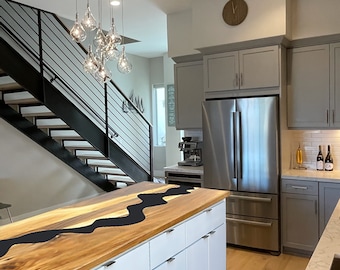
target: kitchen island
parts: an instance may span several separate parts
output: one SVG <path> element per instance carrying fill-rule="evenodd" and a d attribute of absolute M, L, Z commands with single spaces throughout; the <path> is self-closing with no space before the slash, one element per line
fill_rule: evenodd
<path fill-rule="evenodd" d="M 211 249 L 202 245 L 202 241 L 215 233 L 218 228 L 222 228 L 221 233 L 218 238 L 222 239 L 216 247 L 225 254 L 225 199 L 230 192 L 226 191 L 142 182 L 125 188 L 108 193 L 65 207 L 0 227 L 0 269 L 150 269 L 167 269 L 159 267 L 163 262 L 172 262 L 175 255 L 183 254 L 187 257 L 182 262 L 190 262 L 199 261 L 200 257 L 193 259 L 195 248 L 200 247 Z M 131 267 L 119 268 L 119 259 L 130 254 L 135 256 L 124 261 L 132 263 Z M 162 256 L 168 256 L 167 250 L 174 252 L 164 259 Z M 195 269 L 183 265 L 181 269 Z M 162 253 L 162 244 L 167 248 Z M 139 256 L 139 251 L 143 252 L 143 256 Z M 204 235 L 197 235 L 198 231 Z M 143 262 L 138 260 L 141 257 Z"/>
<path fill-rule="evenodd" d="M 327 270 L 331 269 L 332 262 L 335 255 L 337 254 L 337 257 L 340 257 L 340 200 L 335 208 L 331 217 L 318 243 L 306 268 L 306 270 Z"/>

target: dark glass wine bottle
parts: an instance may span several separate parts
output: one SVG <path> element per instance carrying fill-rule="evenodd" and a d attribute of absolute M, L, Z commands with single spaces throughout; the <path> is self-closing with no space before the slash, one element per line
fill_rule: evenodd
<path fill-rule="evenodd" d="M 333 171 L 333 159 L 331 155 L 330 149 L 330 145 L 328 145 L 328 150 L 327 155 L 325 159 L 325 171 Z"/>
<path fill-rule="evenodd" d="M 319 145 L 319 151 L 317 156 L 316 169 L 319 171 L 323 171 L 324 169 L 324 160 L 321 148 L 321 145 Z"/>

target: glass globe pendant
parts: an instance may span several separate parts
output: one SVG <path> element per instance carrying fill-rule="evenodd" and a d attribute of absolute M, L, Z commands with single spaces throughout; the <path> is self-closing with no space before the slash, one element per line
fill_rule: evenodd
<path fill-rule="evenodd" d="M 88 53 L 83 63 L 83 67 L 85 72 L 87 73 L 94 74 L 98 71 L 98 62 L 95 57 L 92 51 L 92 47 L 93 46 L 89 45 Z"/>
<path fill-rule="evenodd" d="M 132 70 L 132 65 L 128 60 L 125 53 L 125 46 L 122 47 L 122 52 L 118 60 L 117 67 L 120 72 L 124 74 L 130 73 Z"/>
<path fill-rule="evenodd" d="M 84 16 L 81 22 L 85 29 L 89 29 L 87 30 L 92 31 L 96 29 L 97 23 L 94 17 L 94 16 L 91 11 L 90 8 L 89 0 L 87 2 L 87 8 Z"/>
<path fill-rule="evenodd" d="M 78 20 L 78 13 L 76 13 L 76 19 L 74 24 L 70 31 L 70 35 L 75 42 L 80 43 L 84 41 L 85 40 L 87 35 L 86 34 L 85 30 L 82 25 Z"/>
<path fill-rule="evenodd" d="M 97 72 L 96 71 L 95 76 L 96 80 L 102 83 L 104 83 L 111 79 L 111 75 L 112 77 L 110 70 L 106 68 L 104 60 L 104 57 L 102 57 L 101 62 L 100 61 L 99 66 Z"/>

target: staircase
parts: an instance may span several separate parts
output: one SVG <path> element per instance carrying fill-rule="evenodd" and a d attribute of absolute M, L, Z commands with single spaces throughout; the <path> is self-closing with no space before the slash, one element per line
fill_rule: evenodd
<path fill-rule="evenodd" d="M 3 19 L 0 26 L 0 116 L 77 171 L 104 190 L 108 191 L 142 181 L 152 181 L 152 128 L 136 107 L 133 114 L 122 109 L 122 104 L 127 102 L 135 107 L 116 85 L 111 81 L 103 86 L 82 71 L 81 63 L 85 54 L 83 48 L 71 41 L 65 27 L 55 15 L 10 1 L 0 0 L 2 4 L 0 8 Z"/>
<path fill-rule="evenodd" d="M 105 190 L 109 191 L 117 188 L 121 188 L 136 182 L 132 179 L 101 153 L 94 148 L 90 143 L 83 138 L 74 130 L 69 127 L 63 120 L 59 118 L 43 104 L 16 82 L 2 70 L 0 68 L 0 87 L 2 104 L 0 106 L 3 117 L 18 128 L 22 129 L 23 132 L 51 152 L 57 155 L 56 150 L 61 151 L 65 149 L 70 153 L 62 154 L 68 156 L 68 159 L 73 156 L 83 163 L 85 168 L 87 167 L 92 168 L 93 172 L 86 170 L 82 173 L 85 177 L 90 178 L 95 184 L 102 176 L 104 184 L 107 180 L 111 185 L 96 184 Z M 21 128 L 25 122 L 32 130 L 32 126 L 41 131 L 47 136 L 43 136 L 41 132 L 39 136 L 30 133 Z M 56 143 L 53 149 L 48 149 L 46 143 L 49 138 Z M 20 118 L 22 124 L 13 123 L 13 117 L 15 114 L 17 118 L 21 116 L 25 119 Z M 7 118 L 2 112 L 7 111 Z"/>

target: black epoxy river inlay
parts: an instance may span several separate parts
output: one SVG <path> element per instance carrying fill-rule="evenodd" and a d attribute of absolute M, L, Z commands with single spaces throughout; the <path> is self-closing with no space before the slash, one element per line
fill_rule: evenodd
<path fill-rule="evenodd" d="M 145 215 L 143 213 L 143 209 L 148 207 L 160 205 L 168 203 L 162 198 L 166 196 L 189 194 L 188 190 L 193 188 L 186 186 L 180 186 L 178 187 L 170 189 L 165 192 L 161 193 L 145 194 L 139 194 L 138 196 L 142 201 L 141 203 L 133 205 L 126 207 L 129 213 L 126 217 L 108 218 L 100 219 L 96 220 L 90 225 L 82 227 L 77 228 L 65 229 L 60 229 L 41 231 L 26 234 L 19 237 L 4 240 L 0 240 L 0 257 L 4 256 L 13 245 L 17 244 L 32 243 L 32 244 L 46 242 L 54 238 L 60 234 L 70 233 L 74 233 L 87 234 L 92 233 L 96 228 L 105 227 L 122 226 L 134 224 L 142 221 L 145 219 Z"/>

